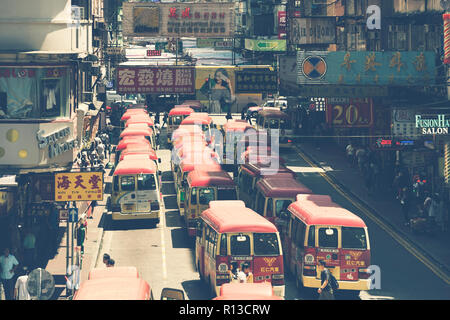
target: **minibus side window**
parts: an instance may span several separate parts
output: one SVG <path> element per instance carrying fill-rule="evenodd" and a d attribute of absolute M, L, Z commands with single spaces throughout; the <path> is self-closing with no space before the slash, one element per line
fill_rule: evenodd
<path fill-rule="evenodd" d="M 266 214 L 267 217 L 272 217 L 273 215 L 273 201 L 275 201 L 271 198 L 268 199 Z"/>
<path fill-rule="evenodd" d="M 113 179 L 113 187 L 114 191 L 118 192 L 119 190 L 119 178 L 118 176 L 114 176 Z"/>
<path fill-rule="evenodd" d="M 227 254 L 227 236 L 226 234 L 222 234 L 221 236 L 220 245 L 220 255 L 222 256 L 226 256 Z"/>
<path fill-rule="evenodd" d="M 264 196 L 260 193 L 258 195 L 256 206 L 256 210 L 259 214 L 263 215 L 265 204 L 265 200 Z"/>
<path fill-rule="evenodd" d="M 348 227 L 342 227 L 342 248 L 349 249 L 367 249 L 367 243 L 365 230 L 364 228 Z"/>
<path fill-rule="evenodd" d="M 190 198 L 190 204 L 192 205 L 196 205 L 197 203 L 197 188 L 192 188 Z"/>
<path fill-rule="evenodd" d="M 287 200 L 287 199 L 285 200 L 277 200 L 276 203 L 275 208 L 276 206 L 276 216 L 279 217 L 280 217 L 281 212 L 287 212 L 288 205 L 289 206 L 292 202 L 291 200 Z"/>
<path fill-rule="evenodd" d="M 181 116 L 177 116 L 172 118 L 173 119 L 172 124 L 177 125 L 181 124 L 182 120 L 183 120 Z"/>
<path fill-rule="evenodd" d="M 247 235 L 232 235 L 230 238 L 230 247 L 231 255 L 239 255 L 246 256 L 250 255 L 250 237 Z"/>
<path fill-rule="evenodd" d="M 303 248 L 304 246 L 305 233 L 306 229 L 306 225 L 301 221 L 297 219 L 295 219 L 296 228 L 296 232 L 294 237 L 293 238 L 297 248 Z"/>
<path fill-rule="evenodd" d="M 337 248 L 338 246 L 338 230 L 335 228 L 320 228 L 319 231 L 319 247 L 330 248 Z"/>
<path fill-rule="evenodd" d="M 308 247 L 315 247 L 315 226 L 310 226 L 309 230 L 308 239 Z"/>
<path fill-rule="evenodd" d="M 122 191 L 134 191 L 135 189 L 135 177 L 133 176 L 124 176 L 120 178 L 120 186 Z"/>

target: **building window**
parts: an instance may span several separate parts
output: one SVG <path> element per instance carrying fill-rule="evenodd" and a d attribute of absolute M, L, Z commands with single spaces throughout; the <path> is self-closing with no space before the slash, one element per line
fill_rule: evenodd
<path fill-rule="evenodd" d="M 61 107 L 61 83 L 60 79 L 42 79 L 41 82 L 40 101 L 41 111 L 41 115 L 51 117 L 55 116 L 59 116 Z"/>

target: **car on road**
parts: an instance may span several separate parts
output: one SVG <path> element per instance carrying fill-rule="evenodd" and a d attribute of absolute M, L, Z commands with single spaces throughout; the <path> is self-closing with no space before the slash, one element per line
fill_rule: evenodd
<path fill-rule="evenodd" d="M 262 106 L 259 106 L 255 103 L 251 103 L 255 105 L 249 106 L 248 105 L 247 114 L 252 118 L 256 118 L 259 111 L 267 109 L 271 110 L 271 109 L 275 110 L 279 110 L 283 111 L 283 110 L 287 109 L 287 100 L 283 97 L 280 98 L 282 99 L 271 99 L 266 101 Z"/>

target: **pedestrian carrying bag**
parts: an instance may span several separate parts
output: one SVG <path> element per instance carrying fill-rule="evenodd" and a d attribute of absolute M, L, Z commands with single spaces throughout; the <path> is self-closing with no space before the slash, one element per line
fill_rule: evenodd
<path fill-rule="evenodd" d="M 339 285 L 337 280 L 336 279 L 330 271 L 328 271 L 329 277 L 329 282 L 330 286 L 334 292 L 335 291 L 338 289 L 339 289 Z"/>

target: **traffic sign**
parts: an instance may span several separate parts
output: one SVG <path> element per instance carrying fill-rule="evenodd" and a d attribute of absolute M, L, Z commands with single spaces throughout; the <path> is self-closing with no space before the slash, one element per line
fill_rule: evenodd
<path fill-rule="evenodd" d="M 78 220 L 78 208 L 69 208 L 69 222 L 77 222 Z"/>

